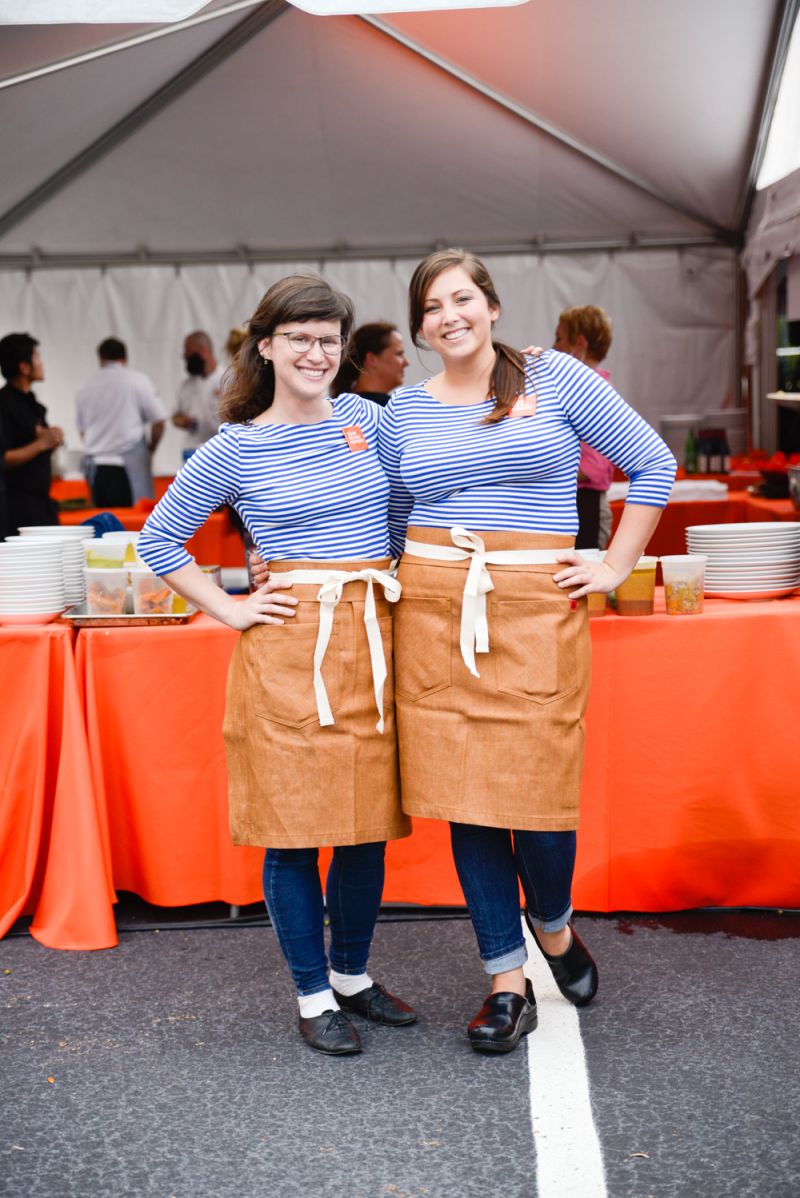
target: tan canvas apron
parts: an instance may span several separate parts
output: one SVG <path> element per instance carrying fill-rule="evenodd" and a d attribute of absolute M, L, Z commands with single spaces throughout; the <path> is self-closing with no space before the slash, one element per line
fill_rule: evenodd
<path fill-rule="evenodd" d="M 290 593 L 299 600 L 295 615 L 282 625 L 258 625 L 244 632 L 236 645 L 229 670 L 224 731 L 228 762 L 230 822 L 234 844 L 282 848 L 348 845 L 403 837 L 410 833 L 410 821 L 400 808 L 392 666 L 392 608 L 379 581 L 353 580 L 352 573 L 388 570 L 389 560 L 377 561 L 272 561 L 270 571 L 296 577 Z M 365 618 L 374 609 L 372 647 Z M 381 691 L 379 670 L 385 661 L 386 676 Z M 312 571 L 313 581 L 304 581 L 300 571 Z M 382 713 L 375 709 L 380 697 Z"/>
<path fill-rule="evenodd" d="M 525 564 L 492 563 L 491 552 L 530 551 L 549 559 L 559 549 L 572 547 L 574 538 L 515 532 L 486 531 L 470 535 L 483 541 L 490 561 L 481 564 L 470 549 L 460 549 L 464 560 L 439 560 L 404 553 L 397 576 L 404 589 L 394 623 L 396 707 L 400 753 L 403 809 L 411 815 L 525 830 L 567 830 L 577 828 L 584 739 L 584 717 L 590 681 L 590 649 L 586 600 L 574 602 L 551 579 L 562 567 L 547 560 Z M 410 527 L 407 540 L 424 553 L 424 542 L 458 552 L 450 530 Z M 472 566 L 470 591 L 464 620 L 465 584 Z"/>

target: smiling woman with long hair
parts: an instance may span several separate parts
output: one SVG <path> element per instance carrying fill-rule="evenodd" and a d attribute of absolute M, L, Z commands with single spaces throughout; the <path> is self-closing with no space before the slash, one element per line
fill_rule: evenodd
<path fill-rule="evenodd" d="M 408 834 L 410 825 L 399 804 L 392 682 L 391 606 L 400 588 L 388 571 L 387 482 L 377 454 L 378 407 L 353 393 L 327 398 L 354 321 L 351 301 L 314 275 L 285 277 L 268 290 L 251 319 L 224 398 L 222 429 L 192 456 L 147 521 L 137 549 L 146 562 L 178 592 L 214 618 L 241 632 L 230 667 L 224 727 L 228 763 L 231 830 L 235 844 L 265 846 L 264 893 L 269 915 L 296 986 L 302 1036 L 313 1049 L 338 1056 L 362 1051 L 358 1034 L 344 1010 L 395 1026 L 415 1022 L 414 1010 L 370 978 L 366 969 L 383 887 L 385 842 Z M 213 584 L 186 552 L 186 542 L 221 502 L 234 506 L 271 571 L 270 579 L 244 600 L 234 600 Z M 318 847 L 335 846 L 326 886 L 332 945 L 325 956 L 323 899 L 318 871 Z"/>
<path fill-rule="evenodd" d="M 433 253 L 417 267 L 410 285 L 411 339 L 439 354 L 443 370 L 421 384 L 394 392 L 381 423 L 381 457 L 391 482 L 390 528 L 404 593 L 395 620 L 396 697 L 403 807 L 411 815 L 449 820 L 454 858 L 492 991 L 467 1031 L 475 1051 L 508 1052 L 537 1024 L 535 997 L 522 969 L 526 956 L 519 906 L 519 883 L 525 895 L 527 920 L 563 994 L 578 1006 L 591 1000 L 598 984 L 595 963 L 569 924 L 589 677 L 588 593 L 610 591 L 627 577 L 650 537 L 669 494 L 676 464 L 664 443 L 606 382 L 573 358 L 549 351 L 534 359 L 493 338 L 501 303 L 484 263 L 460 249 Z M 573 548 L 577 523 L 575 488 L 581 439 L 605 454 L 628 474 L 632 482 L 622 521 L 604 562 L 585 562 Z"/>

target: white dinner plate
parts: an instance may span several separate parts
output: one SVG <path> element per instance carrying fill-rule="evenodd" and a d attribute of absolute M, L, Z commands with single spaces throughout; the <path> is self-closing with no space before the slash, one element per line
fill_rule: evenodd
<path fill-rule="evenodd" d="M 713 524 L 694 526 L 688 526 L 686 531 L 690 533 L 711 534 L 719 534 L 726 535 L 738 532 L 746 532 L 753 533 L 754 528 L 758 533 L 765 531 L 768 535 L 777 531 L 800 533 L 800 522 L 778 521 L 766 521 L 764 522 L 749 522 Z"/>
<path fill-rule="evenodd" d="M 721 590 L 705 589 L 704 594 L 710 598 L 742 599 L 765 600 L 787 596 L 796 592 L 799 588 L 795 586 L 764 590 Z"/>
<path fill-rule="evenodd" d="M 749 559 L 744 559 L 740 557 L 726 557 L 708 556 L 707 568 L 744 569 L 785 569 L 800 568 L 800 554 L 777 558 L 770 556 L 761 558 Z"/>

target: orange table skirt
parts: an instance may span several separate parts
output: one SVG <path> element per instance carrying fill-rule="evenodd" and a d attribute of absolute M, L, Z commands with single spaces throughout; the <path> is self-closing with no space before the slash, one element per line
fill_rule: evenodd
<path fill-rule="evenodd" d="M 70 628 L 53 624 L 42 627 L 0 627 L 0 692 L 3 696 L 3 716 L 0 726 L 0 937 L 24 912 L 33 912 L 31 934 L 48 947 L 82 949 L 105 948 L 116 944 L 109 848 L 104 806 L 98 803 L 93 785 Z"/>
<path fill-rule="evenodd" d="M 233 524 L 227 511 L 212 512 L 203 525 L 187 544 L 187 549 L 201 565 L 217 565 L 229 567 L 244 567 L 245 561 L 242 540 Z M 86 508 L 60 512 L 60 523 L 64 525 L 77 525 L 98 514 L 101 510 L 108 511 L 119 519 L 125 529 L 133 532 L 140 531 L 146 520 L 148 513 L 135 508 L 112 508 L 106 509 Z"/>
<path fill-rule="evenodd" d="M 593 621 L 594 681 L 587 719 L 587 751 L 574 899 L 580 909 L 657 911 L 712 905 L 800 906 L 800 817 L 789 779 L 796 753 L 796 680 L 800 673 L 800 598 L 763 603 L 708 601 L 701 617 L 606 618 Z M 85 679 L 88 728 L 95 788 L 107 811 L 114 884 L 157 904 L 177 905 L 214 900 L 242 904 L 260 899 L 261 850 L 232 847 L 227 830 L 226 775 L 221 730 L 225 675 L 236 634 L 201 615 L 184 627 L 81 631 L 78 640 L 78 665 Z M 385 902 L 447 904 L 463 902 L 451 858 L 446 824 L 417 820 L 412 838 L 389 845 Z"/>

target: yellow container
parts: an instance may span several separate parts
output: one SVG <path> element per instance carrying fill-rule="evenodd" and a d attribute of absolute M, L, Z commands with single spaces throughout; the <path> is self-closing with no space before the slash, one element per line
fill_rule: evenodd
<path fill-rule="evenodd" d="M 617 614 L 623 616 L 635 616 L 652 615 L 654 611 L 654 600 L 657 557 L 645 557 L 640 558 L 627 580 L 616 587 L 616 606 Z"/>

